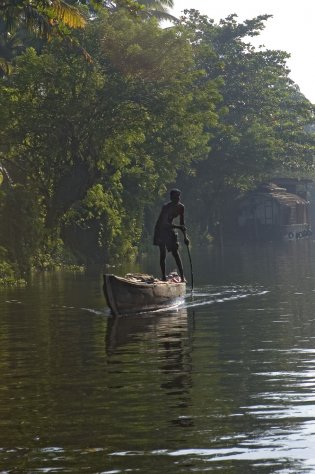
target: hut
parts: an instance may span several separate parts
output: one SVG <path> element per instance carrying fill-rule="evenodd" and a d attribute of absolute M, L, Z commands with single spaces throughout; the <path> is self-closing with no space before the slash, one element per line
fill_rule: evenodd
<path fill-rule="evenodd" d="M 309 212 L 309 201 L 296 194 L 287 192 L 285 188 L 280 187 L 272 182 L 267 184 L 262 184 L 254 191 L 249 192 L 239 200 L 238 205 L 237 224 L 240 236 L 244 239 L 253 241 L 262 240 L 295 240 L 311 236 Z"/>

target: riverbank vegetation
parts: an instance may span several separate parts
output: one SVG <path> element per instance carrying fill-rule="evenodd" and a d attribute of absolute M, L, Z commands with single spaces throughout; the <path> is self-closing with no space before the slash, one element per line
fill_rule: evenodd
<path fill-rule="evenodd" d="M 0 61 L 2 69 L 0 80 L 0 252 L 1 269 L 7 268 L 17 276 L 29 272 L 31 268 L 46 269 L 57 265 L 101 263 L 133 258 L 151 239 L 155 218 L 168 189 L 175 185 L 182 190 L 187 209 L 187 222 L 195 242 L 215 233 L 216 224 L 225 208 L 237 194 L 274 175 L 309 176 L 314 173 L 314 135 L 306 126 L 314 123 L 314 108 L 290 78 L 286 62 L 288 53 L 254 48 L 249 41 L 262 31 L 268 19 L 267 14 L 241 23 L 233 15 L 217 23 L 193 10 L 165 29 L 157 18 L 168 17 L 166 6 L 172 2 L 154 2 L 154 9 L 143 3 L 126 2 L 106 3 L 90 2 L 74 8 L 70 2 L 63 2 L 55 10 L 43 1 L 39 3 L 37 14 L 27 23 L 24 11 L 2 13 L 0 21 Z"/>

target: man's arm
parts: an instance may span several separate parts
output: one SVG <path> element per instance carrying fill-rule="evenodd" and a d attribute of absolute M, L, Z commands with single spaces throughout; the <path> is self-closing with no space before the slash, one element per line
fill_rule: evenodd
<path fill-rule="evenodd" d="M 181 230 L 184 232 L 186 231 L 185 222 L 185 209 L 183 204 L 180 204 L 179 211 L 180 225 L 174 225 L 171 227 L 176 228 Z"/>
<path fill-rule="evenodd" d="M 185 218 L 185 210 L 184 205 L 181 205 L 180 220 L 180 228 L 183 232 L 184 238 L 184 243 L 188 246 L 190 242 L 188 238 L 187 237 L 186 233 Z"/>
<path fill-rule="evenodd" d="M 185 209 L 183 204 L 181 204 L 180 209 L 180 225 L 184 227 L 185 227 Z"/>
<path fill-rule="evenodd" d="M 163 221 L 165 220 L 165 205 L 162 206 L 162 207 L 159 215 L 155 225 L 155 230 L 156 230 L 160 229 L 163 225 Z"/>

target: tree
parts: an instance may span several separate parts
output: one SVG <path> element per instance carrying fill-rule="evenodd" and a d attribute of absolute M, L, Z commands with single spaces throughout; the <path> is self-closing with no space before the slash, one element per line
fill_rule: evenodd
<path fill-rule="evenodd" d="M 216 120 L 217 85 L 215 81 L 205 81 L 204 87 L 197 87 L 201 75 L 194 67 L 191 47 L 185 36 L 172 29 L 162 30 L 155 20 L 144 21 L 119 11 L 99 15 L 79 36 L 79 41 L 93 53 L 94 63 L 88 63 L 70 47 L 56 38 L 43 49 L 40 55 L 32 48 L 16 60 L 16 73 L 5 80 L 0 90 L 0 107 L 7 112 L 0 118 L 3 142 L 7 148 L 0 155 L 14 182 L 22 185 L 40 203 L 45 235 L 62 228 L 62 237 L 81 259 L 99 260 L 114 253 L 127 254 L 137 247 L 142 232 L 144 210 L 167 185 L 175 179 L 180 169 L 188 169 L 191 161 L 203 158 L 208 150 L 208 134 L 205 127 L 213 127 Z"/>
<path fill-rule="evenodd" d="M 196 177 L 193 189 L 190 193 L 198 204 L 198 212 L 193 214 L 201 221 L 201 216 L 208 216 L 204 221 L 204 228 L 213 228 L 215 222 L 221 219 L 224 205 L 234 198 L 235 194 L 253 187 L 259 181 L 268 179 L 278 171 L 287 173 L 297 172 L 301 174 L 313 172 L 314 139 L 305 129 L 305 125 L 313 121 L 313 107 L 299 92 L 296 86 L 289 77 L 289 71 L 286 65 L 288 54 L 284 52 L 268 50 L 255 50 L 248 41 L 248 37 L 258 35 L 269 16 L 265 15 L 238 24 L 234 14 L 217 24 L 192 10 L 183 24 L 191 30 L 197 66 L 204 69 L 208 78 L 221 78 L 222 112 L 219 124 L 212 132 L 211 150 L 206 160 L 196 164 Z M 184 178 L 184 186 L 191 188 L 191 184 Z"/>
<path fill-rule="evenodd" d="M 38 0 L 34 1 L 26 0 L 17 0 L 13 3 L 8 0 L 1 0 L 0 7 L 1 17 L 8 32 L 14 31 L 23 24 L 29 30 L 43 37 L 50 37 L 54 31 L 61 31 L 63 27 L 77 28 L 81 28 L 85 26 L 86 22 L 84 18 L 81 14 L 78 9 L 62 0 Z"/>
<path fill-rule="evenodd" d="M 0 75 L 6 75 L 10 73 L 12 69 L 12 64 L 15 57 L 20 54 L 31 44 L 34 46 L 42 46 L 37 39 L 45 40 L 49 40 L 54 36 L 65 37 L 70 44 L 72 40 L 69 35 L 70 29 L 83 28 L 86 24 L 86 20 L 81 12 L 74 6 L 63 0 L 17 0 L 13 2 L 9 0 L 0 0 Z M 81 50 L 81 54 L 83 53 L 87 59 L 91 59 L 85 50 Z M 37 41 L 33 40 L 35 35 Z"/>
<path fill-rule="evenodd" d="M 174 0 L 139 0 L 138 3 L 144 6 L 149 17 L 154 17 L 159 20 L 163 20 L 178 21 L 175 17 L 169 13 L 168 9 L 173 8 L 174 4 Z"/>

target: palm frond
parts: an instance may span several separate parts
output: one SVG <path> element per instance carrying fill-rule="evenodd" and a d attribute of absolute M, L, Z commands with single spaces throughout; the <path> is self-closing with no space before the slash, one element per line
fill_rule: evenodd
<path fill-rule="evenodd" d="M 173 0 L 164 0 L 160 1 L 156 0 L 138 0 L 138 4 L 145 6 L 145 10 L 141 13 L 150 17 L 154 17 L 161 21 L 165 20 L 175 22 L 179 20 L 169 12 L 168 9 L 173 7 L 174 3 Z"/>
<path fill-rule="evenodd" d="M 38 35 L 46 38 L 50 38 L 52 33 L 53 26 L 53 22 L 51 22 L 47 15 L 34 8 L 30 5 L 26 5 L 24 9 L 24 22 L 27 30 L 31 31 Z"/>
<path fill-rule="evenodd" d="M 32 30 L 37 33 L 46 37 L 51 36 L 52 28 L 59 24 L 63 24 L 71 28 L 83 28 L 87 22 L 76 7 L 68 4 L 62 0 L 39 0 L 35 2 L 28 0 L 15 0 L 15 2 L 10 2 L 6 5 L 2 5 L 0 0 L 0 12 L 7 31 L 13 31 L 20 23 L 25 23 L 28 29 Z"/>
<path fill-rule="evenodd" d="M 147 14 L 147 16 L 156 18 L 160 21 L 167 21 L 178 22 L 178 18 L 165 11 L 157 10 L 152 10 L 154 9 L 150 10 L 146 10 L 145 12 L 142 12 L 143 15 Z"/>
<path fill-rule="evenodd" d="M 0 57 L 0 77 L 1 75 L 5 76 L 9 75 L 12 71 L 12 66 L 10 62 L 4 58 Z"/>
<path fill-rule="evenodd" d="M 138 0 L 138 3 L 147 7 L 147 8 L 151 8 L 162 9 L 166 7 L 167 8 L 173 8 L 174 6 L 174 1 L 172 0 L 164 0 L 160 1 L 156 0 Z"/>
<path fill-rule="evenodd" d="M 53 0 L 50 5 L 50 8 L 46 11 L 50 10 L 55 20 L 60 21 L 70 28 L 82 28 L 86 25 L 86 21 L 77 8 L 73 6 L 68 4 L 61 0 Z"/>

